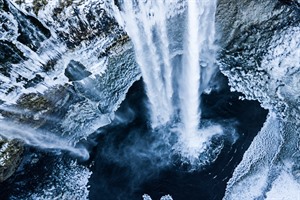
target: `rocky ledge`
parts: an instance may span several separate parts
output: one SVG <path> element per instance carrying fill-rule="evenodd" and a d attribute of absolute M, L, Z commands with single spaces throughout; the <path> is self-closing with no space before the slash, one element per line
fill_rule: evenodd
<path fill-rule="evenodd" d="M 283 182 L 282 176 L 286 176 L 286 182 L 296 180 L 300 183 L 299 169 L 300 151 L 299 147 L 300 141 L 299 133 L 300 127 L 300 109 L 299 105 L 300 77 L 300 64 L 299 60 L 300 50 L 300 29 L 299 25 L 300 19 L 299 1 L 263 1 L 259 2 L 248 0 L 232 2 L 230 11 L 225 9 L 228 5 L 228 1 L 220 0 L 217 18 L 218 28 L 222 34 L 219 40 L 221 47 L 219 62 L 220 69 L 228 78 L 232 91 L 238 91 L 244 94 L 243 98 L 259 101 L 263 107 L 269 110 L 269 117 L 263 128 L 253 141 L 250 147 L 246 152 L 242 161 L 236 169 L 227 187 L 225 199 L 265 199 L 265 197 L 272 199 L 274 194 L 279 199 L 282 194 L 293 194 L 293 191 L 286 191 L 281 194 L 275 194 L 280 189 L 276 186 L 278 181 Z M 245 187 L 250 191 L 245 191 Z M 296 198 L 291 195 L 291 199 Z"/>
<path fill-rule="evenodd" d="M 3 138 L 0 138 L 0 182 L 2 182 L 6 180 L 14 173 L 18 166 L 21 161 L 23 152 L 23 146 L 21 142 L 16 140 L 13 140 L 9 141 Z"/>
<path fill-rule="evenodd" d="M 71 147 L 88 136 L 100 127 L 110 123 L 115 111 L 123 100 L 129 88 L 140 76 L 140 72 L 135 63 L 132 46 L 127 35 L 109 14 L 102 1 L 38 1 L 0 0 L 0 122 L 17 123 L 19 128 L 23 126 L 34 128 L 37 132 L 41 130 L 46 131 L 54 135 L 63 136 L 68 142 Z M 4 142 L 12 149 L 15 144 L 17 152 L 20 148 L 16 142 Z M 19 160 L 20 154 L 14 154 L 13 151 L 9 151 L 11 159 Z M 11 166 L 11 172 L 16 167 L 12 165 L 7 165 L 6 170 Z M 4 131 L 0 125 L 0 131 Z M 82 71 L 84 75 L 79 75 Z"/>

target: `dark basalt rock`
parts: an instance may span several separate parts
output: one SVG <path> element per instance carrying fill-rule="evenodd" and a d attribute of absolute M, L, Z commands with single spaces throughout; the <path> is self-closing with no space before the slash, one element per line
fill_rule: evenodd
<path fill-rule="evenodd" d="M 86 10 L 78 10 L 71 1 L 62 1 L 61 13 L 53 13 L 51 20 L 41 19 L 33 14 L 39 11 L 35 8 L 34 12 L 29 12 L 25 7 L 26 13 L 8 0 L 0 0 L 0 73 L 6 78 L 0 79 L 0 95 L 19 95 L 15 104 L 5 105 L 9 100 L 0 99 L 0 115 L 6 120 L 43 130 L 48 130 L 55 133 L 75 136 L 74 131 L 67 130 L 62 124 L 69 116 L 77 103 L 83 107 L 99 94 L 96 100 L 101 102 L 98 107 L 104 113 L 111 112 L 122 99 L 128 88 L 139 74 L 134 62 L 132 50 L 123 49 L 123 44 L 128 44 L 129 38 L 112 17 L 98 5 L 94 5 Z M 64 82 L 65 78 L 60 85 L 43 85 L 45 79 L 50 82 L 60 78 L 59 76 L 63 73 L 72 81 L 77 82 L 73 85 L 79 84 L 81 79 L 90 80 L 90 73 L 84 65 L 77 61 L 77 57 L 71 58 L 70 63 L 64 63 L 64 55 L 81 50 L 82 46 L 91 47 L 93 58 L 109 57 L 108 71 L 100 78 L 97 73 L 99 84 L 94 88 L 89 86 L 80 93 L 78 88 Z M 0 170 L 1 180 L 5 180 L 14 172 L 18 162 L 17 158 L 22 153 L 14 155 L 12 150 L 19 151 L 18 143 L 9 143 L 12 154 L 15 159 Z M 98 47 L 95 43 L 105 37 L 110 37 L 111 41 L 107 42 L 102 46 Z M 67 9 L 71 4 L 74 9 L 74 15 L 70 14 L 65 21 L 64 17 Z M 100 111 L 88 110 L 95 119 Z M 79 118 L 78 126 L 82 126 L 83 131 L 87 122 L 81 122 Z M 40 86 L 48 88 L 42 92 L 36 90 Z M 117 59 L 113 58 L 117 48 L 119 54 Z M 13 1 L 19 5 L 25 1 Z M 30 93 L 22 93 L 24 89 L 28 89 Z M 34 0 L 35 5 L 39 5 L 38 0 Z M 0 153 L 0 160 L 4 156 Z M 92 95 L 83 95 L 84 92 Z M 55 31 L 55 36 L 50 34 Z"/>
<path fill-rule="evenodd" d="M 56 88 L 49 90 L 44 94 L 34 93 L 25 94 L 21 96 L 16 105 L 7 105 L 3 108 L 0 108 L 0 114 L 5 118 L 16 123 L 21 124 L 25 124 L 36 128 L 40 128 L 44 126 L 51 127 L 59 130 L 59 123 L 53 123 L 52 119 L 62 119 L 66 114 L 70 106 L 71 105 L 79 101 L 80 99 L 75 93 L 72 86 L 66 84 L 66 85 Z"/>
<path fill-rule="evenodd" d="M 120 30 L 117 23 L 113 18 L 109 17 L 107 12 L 101 8 L 97 8 L 94 10 L 91 9 L 85 12 L 87 13 L 81 13 L 78 9 L 73 8 L 74 15 L 70 18 L 69 18 L 64 22 L 60 22 L 64 24 L 67 23 L 69 28 L 68 32 L 66 31 L 61 31 L 57 33 L 62 39 L 66 44 L 68 48 L 73 49 L 79 46 L 83 42 L 87 42 L 92 41 L 97 37 L 107 37 L 115 34 L 124 35 L 126 34 Z M 61 19 L 57 18 L 57 20 L 59 23 Z"/>
<path fill-rule="evenodd" d="M 37 84 L 43 82 L 44 80 L 44 79 L 41 75 L 37 74 L 34 78 L 27 81 L 25 85 L 24 83 L 24 88 L 28 88 L 36 86 Z"/>
<path fill-rule="evenodd" d="M 77 61 L 71 60 L 68 65 L 65 71 L 65 75 L 69 78 L 70 81 L 78 81 L 83 79 L 91 75 L 92 73 L 86 70 L 86 67 L 84 65 Z"/>
<path fill-rule="evenodd" d="M 108 37 L 113 38 L 111 42 L 96 50 L 93 55 L 97 58 L 106 57 L 115 52 L 116 47 L 128 42 L 129 38 L 107 11 L 97 5 L 83 11 L 74 5 L 72 5 L 72 1 L 63 1 L 55 10 L 50 21 L 39 22 L 38 18 L 33 17 L 41 8 L 35 7 L 32 16 L 24 13 L 6 0 L 0 0 L 0 7 L 1 13 L 9 13 L 17 23 L 17 33 L 13 32 L 15 39 L 5 38 L 0 41 L 0 72 L 7 78 L 11 79 L 11 72 L 30 66 L 29 62 L 17 69 L 12 69 L 12 64 L 24 63 L 30 55 L 23 53 L 22 49 L 18 49 L 17 43 L 23 44 L 39 55 L 46 52 L 41 44 L 46 41 L 66 44 L 66 52 L 78 51 L 83 46 L 94 45 L 95 39 Z M 69 110 L 70 105 L 80 101 L 84 98 L 98 103 L 98 107 L 101 113 L 108 113 L 113 111 L 110 104 L 117 102 L 120 94 L 127 90 L 129 77 L 139 76 L 138 72 L 133 71 L 137 68 L 126 64 L 135 62 L 130 49 L 126 55 L 119 55 L 110 58 L 110 65 L 106 72 L 107 76 L 98 76 L 90 80 L 91 73 L 79 62 L 71 60 L 65 71 L 60 62 L 65 52 L 60 49 L 56 55 L 50 55 L 40 67 L 46 72 L 42 77 L 39 72 L 30 77 L 15 76 L 18 83 L 25 81 L 24 88 L 31 88 L 44 81 L 43 77 L 58 69 L 62 70 L 70 81 L 75 81 L 74 86 L 60 86 L 42 94 L 29 94 L 21 96 L 15 108 L 22 110 L 26 109 L 30 112 L 23 114 L 19 114 L 0 111 L 3 117 L 39 127 L 46 123 L 49 116 L 59 120 L 64 118 Z M 299 1 L 294 0 L 262 1 L 247 0 L 239 1 L 219 0 L 216 19 L 218 33 L 222 33 L 218 41 L 222 49 L 220 56 L 223 66 L 223 71 L 229 70 L 243 71 L 247 74 L 257 70 L 273 35 L 276 31 L 299 23 L 299 10 L 293 8 L 299 7 Z M 67 7 L 71 6 L 75 13 L 63 19 Z M 6 94 L 19 88 L 17 84 L 6 90 Z M 47 4 L 43 1 L 34 0 L 35 6 Z M 52 39 L 50 29 L 56 33 L 59 38 Z M 53 129 L 60 130 L 59 124 L 52 123 Z M 2 24 L 5 20 L 0 20 L 4 31 L 10 27 Z M 94 88 L 87 84 L 81 84 L 79 80 L 92 84 Z M 264 75 L 268 78 L 265 72 L 260 72 Z M 258 83 L 257 87 L 264 88 Z M 11 171 L 15 171 L 13 165 Z M 261 84 L 266 85 L 262 80 Z M 118 5 L 118 0 L 114 2 Z M 48 29 L 44 24 L 51 28 Z M 0 80 L 1 85 L 3 80 Z"/>
<path fill-rule="evenodd" d="M 296 52 L 295 49 L 299 47 L 299 40 L 294 42 L 296 47 L 292 46 L 294 34 L 296 35 L 298 30 L 293 27 L 298 27 L 300 20 L 299 9 L 297 5 L 299 1 L 258 1 L 248 0 L 227 2 L 227 0 L 220 0 L 218 6 L 218 10 L 216 18 L 217 27 L 222 36 L 220 36 L 219 43 L 222 47 L 219 57 L 221 71 L 229 78 L 229 84 L 232 90 L 242 92 L 247 98 L 260 101 L 264 107 L 275 113 L 281 121 L 281 129 L 277 132 L 283 138 L 277 141 L 283 143 L 277 150 L 276 156 L 271 164 L 265 164 L 269 158 L 266 156 L 258 161 L 252 163 L 245 157 L 237 168 L 233 176 L 228 183 L 224 199 L 233 199 L 239 189 L 240 185 L 251 183 L 255 169 L 260 172 L 262 168 L 258 167 L 264 165 L 269 170 L 268 185 L 271 186 L 275 180 L 270 179 L 272 173 L 276 174 L 278 169 L 283 167 L 285 160 L 291 160 L 294 164 L 294 171 L 290 170 L 295 179 L 298 177 L 299 161 L 292 156 L 299 150 L 297 150 L 299 134 L 299 112 L 297 99 L 298 92 L 285 91 L 286 88 L 292 88 L 296 91 L 300 90 L 296 85 L 294 80 L 299 80 L 299 71 L 288 73 L 291 69 L 298 68 L 299 64 L 295 62 L 288 56 Z M 253 149 L 264 149 L 263 142 L 276 138 L 276 132 L 272 138 L 261 137 L 261 142 L 254 141 L 252 147 L 248 152 L 248 156 L 253 153 Z M 291 60 L 284 75 L 277 77 L 273 71 L 280 70 L 284 67 L 279 63 L 284 63 L 285 59 Z M 257 199 L 264 198 L 268 190 L 265 190 Z M 264 152 L 269 156 L 272 156 L 272 149 Z M 283 53 L 274 53 L 275 50 L 282 49 Z M 242 193 L 238 198 L 244 198 Z M 226 9 L 229 4 L 231 9 Z M 247 173 L 247 168 L 252 169 Z M 273 61 L 279 59 L 278 63 Z M 269 146 L 277 147 L 273 144 Z"/>
<path fill-rule="evenodd" d="M 280 0 L 278 1 L 284 4 L 295 6 L 299 8 L 300 8 L 300 1 L 298 0 Z"/>

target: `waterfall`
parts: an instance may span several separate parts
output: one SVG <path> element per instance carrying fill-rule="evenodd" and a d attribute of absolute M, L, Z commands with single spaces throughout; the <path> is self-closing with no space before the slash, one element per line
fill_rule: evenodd
<path fill-rule="evenodd" d="M 201 149 L 201 145 L 205 142 L 210 135 L 202 135 L 207 133 L 207 131 L 199 131 L 200 117 L 201 113 L 200 106 L 200 99 L 201 91 L 206 88 L 213 71 L 215 70 L 213 65 L 214 59 L 214 44 L 213 46 L 215 32 L 214 25 L 216 2 L 215 0 L 188 0 L 187 5 L 187 26 L 184 41 L 184 51 L 182 63 L 182 75 L 179 90 L 181 114 L 181 119 L 183 126 L 181 131 L 182 133 L 181 139 L 184 144 L 190 153 L 197 155 Z M 200 66 L 200 61 L 202 62 L 202 66 Z"/>
<path fill-rule="evenodd" d="M 113 5 L 113 12 L 120 25 L 124 27 L 134 45 L 136 60 L 140 67 L 150 105 L 151 119 L 151 124 L 153 128 L 164 126 L 172 122 L 173 119 L 179 119 L 179 133 L 180 145 L 183 146 L 180 151 L 188 154 L 193 157 L 197 157 L 202 148 L 202 144 L 210 138 L 212 134 L 207 132 L 213 131 L 215 133 L 221 130 L 217 127 L 211 127 L 205 130 L 199 130 L 200 120 L 200 97 L 202 92 L 207 86 L 212 75 L 215 70 L 214 63 L 215 56 L 214 45 L 214 39 L 215 31 L 214 26 L 216 6 L 216 0 L 148 0 L 143 1 L 130 0 L 121 2 L 118 6 Z M 170 33 L 176 31 L 180 31 L 183 36 L 181 43 L 181 63 L 173 65 L 175 58 L 173 51 L 179 51 L 171 48 L 173 41 L 178 38 Z M 172 30 L 171 17 L 177 15 L 178 19 L 184 21 L 183 26 L 178 30 Z M 176 13 L 176 5 L 185 11 Z M 173 67 L 180 68 L 179 70 Z"/>
<path fill-rule="evenodd" d="M 125 23 L 126 30 L 131 39 L 135 47 L 136 59 L 137 62 L 141 68 L 143 79 L 145 83 L 148 97 L 150 103 L 150 107 L 152 127 L 156 127 L 165 124 L 170 120 L 173 113 L 172 104 L 172 97 L 173 93 L 172 84 L 172 70 L 170 60 L 169 44 L 166 23 L 166 9 L 167 4 L 160 0 L 154 1 L 148 1 L 140 3 L 131 0 L 123 2 L 123 7 L 124 11 L 120 14 L 125 21 L 120 23 Z"/>
<path fill-rule="evenodd" d="M 33 146 L 43 149 L 49 149 L 58 150 L 56 149 L 67 151 L 73 155 L 83 159 L 83 160 L 87 160 L 89 157 L 89 153 L 87 149 L 83 147 L 75 147 L 69 144 L 67 140 L 53 133 L 41 130 L 35 129 L 29 126 L 21 125 L 7 121 L 0 120 L 0 138 L 1 136 L 10 140 L 14 139 L 18 139 L 27 144 Z"/>
<path fill-rule="evenodd" d="M 188 1 L 188 5 L 187 30 L 185 41 L 185 48 L 183 57 L 182 70 L 182 79 L 180 85 L 180 92 L 179 92 L 181 103 L 181 109 L 182 115 L 181 119 L 183 123 L 184 128 L 184 132 L 189 134 L 190 136 L 195 135 L 198 129 L 199 119 L 200 114 L 199 111 L 199 99 L 200 95 L 199 92 L 201 73 L 199 62 L 200 54 L 200 49 L 201 47 L 199 43 L 199 13 L 202 8 L 198 7 L 197 2 L 192 0 L 193 1 Z"/>

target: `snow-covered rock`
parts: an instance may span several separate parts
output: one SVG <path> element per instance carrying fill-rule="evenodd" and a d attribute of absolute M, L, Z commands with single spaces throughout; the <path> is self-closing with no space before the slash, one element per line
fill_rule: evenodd
<path fill-rule="evenodd" d="M 104 3 L 100 1 L 50 1 L 28 0 L 24 1 L 12 0 L 0 0 L 0 106 L 1 122 L 17 123 L 19 128 L 25 125 L 54 135 L 68 140 L 70 145 L 74 146 L 78 141 L 87 137 L 100 127 L 109 124 L 114 117 L 114 112 L 123 100 L 130 86 L 140 78 L 140 72 L 135 62 L 132 45 L 128 37 L 109 14 Z M 74 70 L 70 70 L 75 63 L 82 68 L 81 73 L 76 71 L 76 79 Z"/>
<path fill-rule="evenodd" d="M 14 140 L 10 141 L 0 137 L 0 182 L 2 182 L 9 178 L 15 171 L 17 168 L 22 158 L 23 148 L 23 146 L 20 141 Z"/>
<path fill-rule="evenodd" d="M 231 90 L 242 92 L 245 99 L 258 100 L 262 106 L 270 111 L 268 119 L 264 126 L 253 141 L 250 147 L 246 152 L 240 164 L 235 170 L 232 178 L 228 183 L 224 199 L 263 199 L 276 193 L 274 188 L 278 188 L 278 181 L 289 177 L 299 181 L 293 181 L 285 180 L 291 184 L 294 184 L 292 188 L 298 188 L 300 183 L 298 174 L 300 157 L 299 119 L 300 115 L 299 100 L 300 84 L 299 80 L 300 70 L 299 13 L 299 8 L 293 3 L 285 1 L 265 1 L 259 2 L 250 0 L 232 4 L 237 6 L 227 13 L 220 10 L 219 14 L 224 18 L 220 21 L 219 28 L 223 34 L 219 41 L 223 48 L 220 54 L 220 70 L 228 77 Z M 283 172 L 289 174 L 283 176 Z"/>
<path fill-rule="evenodd" d="M 0 112 L 2 120 L 11 120 L 17 123 L 24 123 L 36 128 L 43 128 L 67 138 L 71 144 L 75 144 L 82 138 L 86 137 L 100 127 L 109 123 L 131 84 L 140 78 L 140 72 L 134 60 L 132 45 L 128 37 L 113 18 L 109 0 L 68 1 L 54 0 L 50 1 L 38 0 L 0 0 Z M 248 187 L 252 188 L 244 196 L 250 199 L 266 196 L 271 199 L 281 179 L 291 178 L 297 181 L 286 181 L 290 184 L 300 183 L 299 114 L 300 75 L 299 50 L 299 1 L 271 0 L 262 1 L 248 0 L 235 1 L 219 0 L 216 19 L 220 49 L 219 63 L 221 70 L 228 78 L 232 90 L 241 92 L 245 95 L 243 98 L 258 100 L 264 107 L 270 110 L 269 118 L 253 142 L 228 184 L 225 199 L 236 199 L 234 195 Z M 74 63 L 81 67 L 83 75 L 74 77 L 70 69 Z M 173 8 L 180 14 L 186 8 L 183 0 Z M 260 182 L 253 186 L 253 181 Z"/>
<path fill-rule="evenodd" d="M 69 136 L 70 143 L 74 144 L 79 140 L 86 137 L 100 127 L 110 123 L 113 117 L 113 113 L 125 97 L 127 91 L 134 81 L 140 78 L 140 73 L 135 63 L 132 47 L 127 35 L 107 13 L 105 9 L 106 4 L 100 1 L 80 1 L 71 3 L 58 1 L 40 1 L 1 1 L 1 19 L 2 28 L 0 32 L 0 44 L 1 48 L 0 53 L 2 64 L 0 70 L 0 99 L 2 103 L 0 112 L 4 118 L 47 129 L 50 125 L 52 133 Z M 83 69 L 76 72 L 71 70 L 74 63 Z"/>

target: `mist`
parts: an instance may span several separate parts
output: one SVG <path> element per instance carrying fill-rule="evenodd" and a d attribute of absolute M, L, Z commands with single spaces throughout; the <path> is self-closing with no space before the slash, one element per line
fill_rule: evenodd
<path fill-rule="evenodd" d="M 16 122 L 12 122 L 3 120 L 0 120 L 0 135 L 6 138 L 11 140 L 13 139 L 17 139 L 23 142 L 28 145 L 36 147 L 41 149 L 52 150 L 59 152 L 61 150 L 69 152 L 72 155 L 81 159 L 86 160 L 89 158 L 89 153 L 86 148 L 81 146 L 75 147 L 69 144 L 67 140 L 62 137 L 50 132 L 43 130 L 39 129 L 35 129 L 29 126 L 24 125 Z"/>
<path fill-rule="evenodd" d="M 111 191 L 115 194 L 102 193 L 109 199 L 115 199 L 117 193 L 121 200 L 126 196 L 134 195 L 140 186 L 159 177 L 160 174 L 171 169 L 175 169 L 187 173 L 191 173 L 202 170 L 208 167 L 217 160 L 225 145 L 231 145 L 235 143 L 239 136 L 236 131 L 237 121 L 233 119 L 227 119 L 217 120 L 211 118 L 206 114 L 212 112 L 210 104 L 203 112 L 203 117 L 199 134 L 201 140 L 203 135 L 207 136 L 202 141 L 190 140 L 195 142 L 195 146 L 190 145 L 186 146 L 184 142 L 189 142 L 182 139 L 180 133 L 180 128 L 176 122 L 154 129 L 149 122 L 148 102 L 141 80 L 132 86 L 125 100 L 115 114 L 115 118 L 110 125 L 99 129 L 100 136 L 97 141 L 98 145 L 97 150 L 96 163 L 94 172 L 91 181 L 97 182 L 91 191 L 91 195 L 100 195 L 98 191 Z M 114 187 L 109 188 L 102 188 L 106 185 L 114 185 Z M 121 184 L 126 182 L 126 186 Z"/>

